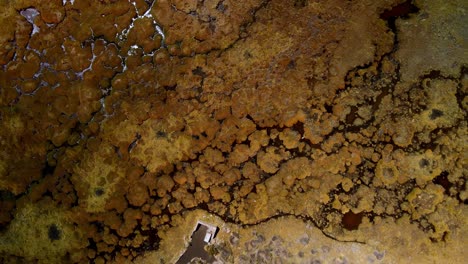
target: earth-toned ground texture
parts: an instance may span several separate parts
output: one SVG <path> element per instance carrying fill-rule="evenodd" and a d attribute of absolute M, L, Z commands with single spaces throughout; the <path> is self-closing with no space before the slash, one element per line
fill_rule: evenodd
<path fill-rule="evenodd" d="M 206 250 L 221 263 L 463 263 L 468 242 L 468 218 L 466 182 L 468 176 L 467 123 L 468 99 L 468 3 L 464 0 L 251 0 L 245 1 L 223 0 L 49 0 L 0 0 L 0 263 L 174 263 L 184 253 L 198 219 L 217 225 L 221 229 Z"/>

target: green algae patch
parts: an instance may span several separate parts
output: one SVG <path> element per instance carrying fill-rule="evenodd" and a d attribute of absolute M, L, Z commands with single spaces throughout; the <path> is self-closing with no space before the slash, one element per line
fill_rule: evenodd
<path fill-rule="evenodd" d="M 70 212 L 66 212 L 62 209 L 56 208 L 49 202 L 44 202 L 35 204 L 28 204 L 18 210 L 13 220 L 4 233 L 0 235 L 0 255 L 9 254 L 21 257 L 28 261 L 38 261 L 38 263 L 59 263 L 72 262 L 81 258 L 78 252 L 87 246 L 87 240 L 83 237 L 81 232 L 72 224 Z"/>

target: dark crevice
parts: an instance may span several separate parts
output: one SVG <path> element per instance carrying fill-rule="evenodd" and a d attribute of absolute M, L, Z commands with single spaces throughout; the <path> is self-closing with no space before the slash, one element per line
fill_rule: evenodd
<path fill-rule="evenodd" d="M 445 192 L 444 192 L 445 194 L 450 196 L 450 188 L 454 185 L 448 180 L 448 176 L 450 174 L 446 171 L 443 171 L 441 174 L 434 178 L 432 182 L 441 186 L 444 188 Z"/>
<path fill-rule="evenodd" d="M 62 231 L 56 226 L 58 225 L 53 224 L 48 227 L 48 236 L 49 240 L 53 241 L 58 240 L 60 240 L 62 237 Z"/>
<path fill-rule="evenodd" d="M 45 164 L 41 172 L 42 177 L 44 177 L 48 175 L 53 175 L 56 168 L 56 166 L 52 166 L 47 162 L 45 162 Z"/>
<path fill-rule="evenodd" d="M 419 8 L 415 5 L 414 5 L 412 0 L 409 0 L 405 2 L 396 6 L 389 10 L 384 11 L 380 16 L 380 18 L 387 21 L 390 29 L 395 33 L 397 33 L 396 24 L 396 22 L 395 24 L 397 18 L 409 18 L 410 14 L 413 14 L 419 12 Z"/>

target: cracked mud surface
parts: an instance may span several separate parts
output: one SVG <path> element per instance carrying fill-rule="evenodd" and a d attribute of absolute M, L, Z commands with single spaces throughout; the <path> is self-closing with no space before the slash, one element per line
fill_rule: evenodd
<path fill-rule="evenodd" d="M 467 234 L 467 133 L 468 87 L 465 1 L 335 1 L 281 0 L 127 1 L 23 1 L 0 1 L 2 27 L 0 31 L 0 210 L 0 262 L 77 263 L 174 263 L 185 249 L 195 222 L 202 218 L 221 227 L 210 251 L 222 263 L 427 263 L 462 263 Z"/>

